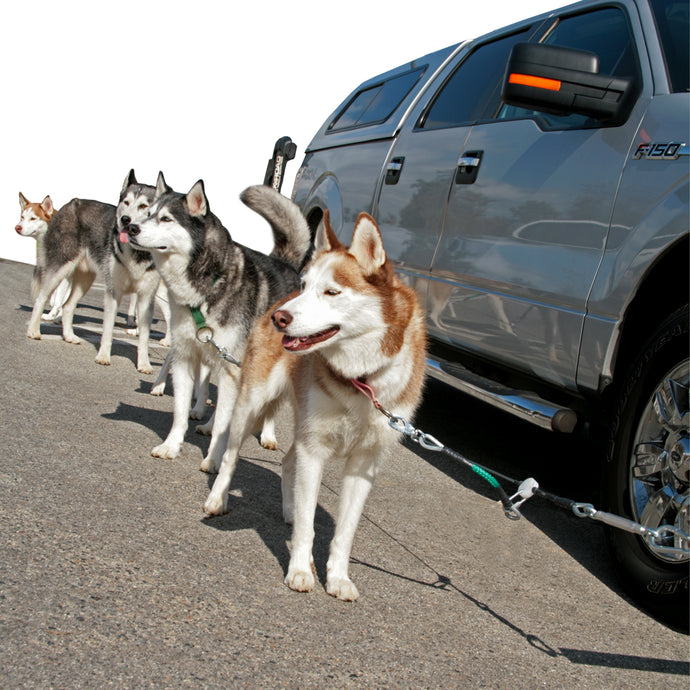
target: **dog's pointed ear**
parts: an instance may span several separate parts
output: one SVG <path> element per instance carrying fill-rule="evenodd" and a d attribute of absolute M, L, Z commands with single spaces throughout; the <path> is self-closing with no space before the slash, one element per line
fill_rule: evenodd
<path fill-rule="evenodd" d="M 54 206 L 52 200 L 48 194 L 43 200 L 40 205 L 43 210 L 46 214 L 50 216 L 54 213 Z"/>
<path fill-rule="evenodd" d="M 335 233 L 330 223 L 330 215 L 327 208 L 316 230 L 314 242 L 316 252 L 325 252 L 330 251 L 342 246 Z"/>
<path fill-rule="evenodd" d="M 189 212 L 193 216 L 202 217 L 206 215 L 208 211 L 208 202 L 205 193 L 204 184 L 202 180 L 199 180 L 190 190 L 186 196 L 186 200 Z"/>
<path fill-rule="evenodd" d="M 164 178 L 162 171 L 159 171 L 154 198 L 157 199 L 164 194 L 172 191 L 172 188 L 168 186 Z"/>
<path fill-rule="evenodd" d="M 354 228 L 351 245 L 348 252 L 354 256 L 366 275 L 372 275 L 386 263 L 386 256 L 380 232 L 376 223 L 370 215 L 365 213 L 360 213 Z"/>
<path fill-rule="evenodd" d="M 124 181 L 121 192 L 121 196 L 123 196 L 128 186 L 133 184 L 137 184 L 137 181 L 135 175 L 134 169 L 131 169 L 128 174 Z"/>
<path fill-rule="evenodd" d="M 26 206 L 30 203 L 26 197 L 20 192 L 19 193 L 19 201 L 22 212 Z"/>

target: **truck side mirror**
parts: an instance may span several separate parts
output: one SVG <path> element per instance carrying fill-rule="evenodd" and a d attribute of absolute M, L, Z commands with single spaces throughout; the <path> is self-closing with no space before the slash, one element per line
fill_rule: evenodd
<path fill-rule="evenodd" d="M 633 79 L 613 77 L 599 74 L 599 59 L 594 53 L 542 44 L 519 43 L 512 49 L 502 87 L 502 98 L 506 104 L 559 115 L 580 114 L 594 118 L 606 124 L 619 124 L 625 121 L 629 113 L 635 92 L 635 83 Z"/>

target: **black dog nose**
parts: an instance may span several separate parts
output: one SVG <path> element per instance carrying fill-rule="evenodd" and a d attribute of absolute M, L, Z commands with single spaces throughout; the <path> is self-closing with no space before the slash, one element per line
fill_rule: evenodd
<path fill-rule="evenodd" d="M 292 322 L 293 318 L 290 312 L 283 310 L 278 310 L 272 314 L 272 320 L 274 324 L 277 329 L 284 329 Z"/>
<path fill-rule="evenodd" d="M 122 226 L 128 226 L 131 222 L 131 218 L 128 216 L 125 215 L 120 218 Z"/>
<path fill-rule="evenodd" d="M 128 236 L 133 237 L 137 236 L 140 232 L 140 229 L 138 225 L 134 224 L 129 224 L 127 227 L 127 232 Z"/>

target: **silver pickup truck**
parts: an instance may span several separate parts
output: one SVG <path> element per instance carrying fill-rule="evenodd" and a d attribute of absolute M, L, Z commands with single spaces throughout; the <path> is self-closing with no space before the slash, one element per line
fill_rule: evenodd
<path fill-rule="evenodd" d="M 429 341 L 428 374 L 534 423 L 560 433 L 597 429 L 602 442 L 602 509 L 660 531 L 652 537 L 615 529 L 608 530 L 616 565 L 629 592 L 644 605 L 682 627 L 688 627 L 688 542 L 682 535 L 690 533 L 689 357 L 688 353 L 690 100 L 688 0 L 587 0 L 413 60 L 359 85 L 327 119 L 309 144 L 292 193 L 314 229 L 327 208 L 334 228 L 345 242 L 360 211 L 370 212 L 380 224 L 386 250 L 403 279 L 416 289 L 426 309 Z"/>

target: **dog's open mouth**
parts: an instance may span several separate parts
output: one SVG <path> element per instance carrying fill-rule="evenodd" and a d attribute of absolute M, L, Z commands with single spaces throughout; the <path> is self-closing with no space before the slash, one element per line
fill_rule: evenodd
<path fill-rule="evenodd" d="M 307 336 L 295 337 L 283 334 L 282 343 L 283 348 L 291 352 L 296 352 L 306 350 L 316 344 L 326 341 L 335 335 L 339 330 L 339 326 L 334 326 L 317 333 Z"/>

